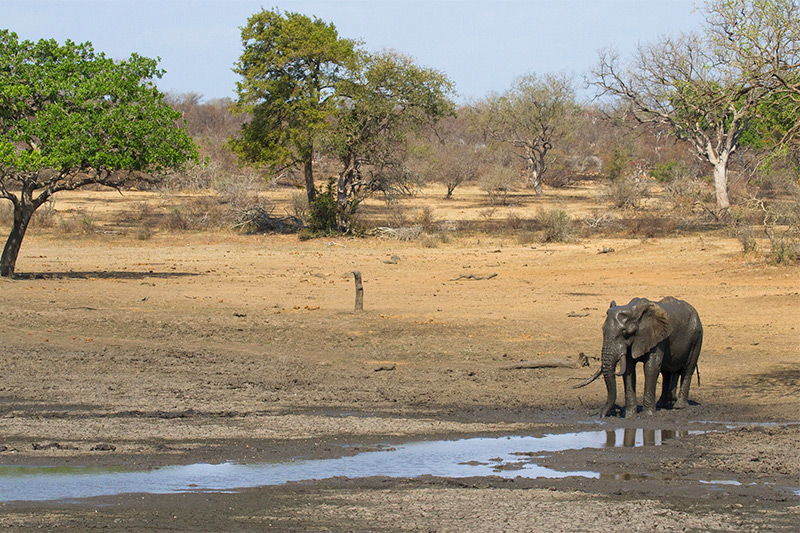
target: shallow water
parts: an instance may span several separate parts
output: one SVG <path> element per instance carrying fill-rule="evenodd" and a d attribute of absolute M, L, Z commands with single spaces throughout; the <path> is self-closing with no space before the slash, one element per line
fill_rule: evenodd
<path fill-rule="evenodd" d="M 167 493 L 191 491 L 224 491 L 298 481 L 338 477 L 359 478 L 372 476 L 413 477 L 428 475 L 453 478 L 479 476 L 560 478 L 570 476 L 598 478 L 601 474 L 591 471 L 562 472 L 536 465 L 536 456 L 544 453 L 576 449 L 659 445 L 672 438 L 687 435 L 689 431 L 619 429 L 611 431 L 591 431 L 530 437 L 522 436 L 415 442 L 339 458 L 316 460 L 300 460 L 278 463 L 250 464 L 197 464 L 165 467 L 143 472 L 127 472 L 114 469 L 43 467 L 0 467 L 0 501 L 29 501 L 66 500 L 131 493 Z"/>

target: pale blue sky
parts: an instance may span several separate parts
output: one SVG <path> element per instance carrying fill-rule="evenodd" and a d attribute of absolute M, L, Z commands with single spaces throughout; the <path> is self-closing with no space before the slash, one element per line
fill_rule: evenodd
<path fill-rule="evenodd" d="M 240 27 L 263 6 L 315 16 L 335 24 L 341 36 L 362 40 L 366 48 L 375 51 L 389 47 L 412 56 L 421 64 L 444 72 L 455 82 L 460 102 L 507 90 L 514 78 L 527 73 L 567 72 L 578 79 L 596 64 L 598 49 L 612 45 L 623 53 L 631 53 L 639 42 L 649 42 L 664 34 L 696 30 L 702 25 L 701 0 L 282 0 L 0 0 L 0 28 L 7 28 L 26 39 L 54 38 L 58 40 L 91 41 L 95 49 L 117 59 L 134 53 L 162 59 L 160 66 L 168 71 L 158 86 L 164 91 L 201 93 L 206 99 L 235 96 L 236 75 L 230 70 L 241 52 Z"/>

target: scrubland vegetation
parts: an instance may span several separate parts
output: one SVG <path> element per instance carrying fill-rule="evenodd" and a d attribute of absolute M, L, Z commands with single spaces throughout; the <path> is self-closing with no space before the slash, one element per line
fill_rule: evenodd
<path fill-rule="evenodd" d="M 470 195 L 479 216 L 448 223 L 451 230 L 519 232 L 522 240 L 563 241 L 603 233 L 649 238 L 690 230 L 725 230 L 741 240 L 743 254 L 759 254 L 776 263 L 790 263 L 800 258 L 799 196 L 800 53 L 798 49 L 798 7 L 792 0 L 708 2 L 704 33 L 674 35 L 641 46 L 633 58 L 622 58 L 611 49 L 600 52 L 597 68 L 584 78 L 601 98 L 589 103 L 578 98 L 576 88 L 581 81 L 559 73 L 523 74 L 507 91 L 456 106 L 453 84 L 444 73 L 420 66 L 399 52 L 367 53 L 358 42 L 340 36 L 332 24 L 295 13 L 261 10 L 241 29 L 244 52 L 234 68 L 242 77 L 236 100 L 203 100 L 202 94 L 159 94 L 150 80 L 161 75 L 154 62 L 137 56 L 115 65 L 87 45 L 19 42 L 13 33 L 3 33 L 3 54 L 21 50 L 30 55 L 8 83 L 2 164 L 0 222 L 12 230 L 3 255 L 3 275 L 11 275 L 28 222 L 68 234 L 92 234 L 96 222 L 90 213 L 61 214 L 51 195 L 94 184 L 159 192 L 167 209 L 143 203 L 138 211 L 120 215 L 142 240 L 159 231 L 221 229 L 247 232 L 296 232 L 302 239 L 331 234 L 412 236 L 436 242 L 435 206 L 429 204 L 413 217 L 405 207 L 411 199 L 438 195 L 450 202 L 472 187 L 483 196 Z M 69 80 L 40 55 L 44 49 L 67 57 L 76 49 L 88 54 L 73 67 L 92 69 L 85 79 L 86 100 L 72 104 L 48 93 Z M 590 184 L 596 208 L 582 214 L 543 199 Z M 126 129 L 108 127 L 123 120 L 155 94 L 148 121 Z M 21 90 L 36 75 L 53 80 L 33 106 Z M 127 87 L 106 76 L 127 69 L 139 85 Z M 78 124 L 85 133 L 73 137 Z"/>

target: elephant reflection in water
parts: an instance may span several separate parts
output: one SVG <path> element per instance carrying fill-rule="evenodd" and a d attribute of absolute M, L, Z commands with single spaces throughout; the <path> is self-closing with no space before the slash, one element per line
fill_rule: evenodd
<path fill-rule="evenodd" d="M 635 447 L 637 432 L 641 430 L 642 440 L 642 446 L 654 446 L 662 444 L 669 440 L 674 438 L 687 436 L 689 432 L 686 430 L 661 430 L 649 429 L 625 428 L 621 444 L 617 442 L 617 433 L 614 429 L 606 431 L 606 442 L 605 447 L 611 448 L 620 446 L 625 447 Z"/>

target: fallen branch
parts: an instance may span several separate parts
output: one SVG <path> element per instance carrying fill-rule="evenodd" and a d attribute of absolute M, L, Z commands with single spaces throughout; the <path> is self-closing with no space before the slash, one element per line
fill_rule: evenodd
<path fill-rule="evenodd" d="M 568 359 L 558 358 L 547 358 L 549 359 L 544 359 L 524 361 L 509 364 L 502 367 L 503 369 L 508 370 L 530 369 L 543 368 L 578 368 L 578 364 L 574 361 Z"/>
<path fill-rule="evenodd" d="M 477 276 L 473 274 L 465 275 L 461 275 L 458 277 L 450 279 L 449 281 L 457 281 L 462 279 L 479 280 L 486 280 L 491 279 L 497 276 L 497 273 L 493 273 L 486 276 Z"/>

